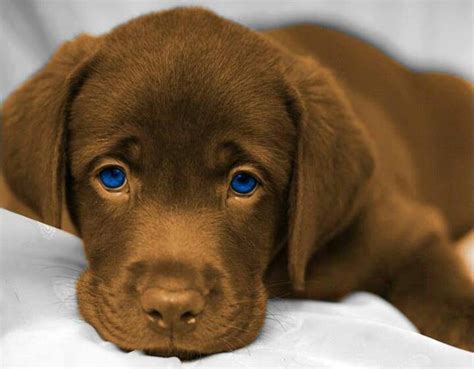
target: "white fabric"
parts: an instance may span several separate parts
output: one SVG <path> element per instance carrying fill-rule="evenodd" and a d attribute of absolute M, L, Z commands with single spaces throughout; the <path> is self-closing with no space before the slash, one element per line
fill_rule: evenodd
<path fill-rule="evenodd" d="M 473 368 L 474 355 L 419 334 L 414 326 L 395 308 L 375 295 L 361 292 L 353 294 L 339 303 L 298 300 L 273 300 L 269 302 L 267 317 L 262 333 L 254 343 L 237 351 L 213 355 L 200 360 L 181 363 L 178 358 L 163 358 L 147 356 L 140 352 L 124 353 L 108 342 L 103 341 L 91 326 L 84 322 L 78 314 L 75 296 L 75 280 L 85 264 L 81 241 L 72 235 L 10 212 L 0 209 L 1 238 L 0 259 L 0 308 L 1 320 L 0 343 L 0 368 L 26 367 L 105 367 L 135 368 L 149 366 L 164 368 L 358 368 L 414 367 L 445 368 Z"/>

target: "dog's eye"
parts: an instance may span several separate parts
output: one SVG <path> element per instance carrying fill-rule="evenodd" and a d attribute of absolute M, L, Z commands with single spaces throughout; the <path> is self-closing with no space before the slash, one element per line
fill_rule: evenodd
<path fill-rule="evenodd" d="M 234 193 L 241 195 L 248 195 L 252 193 L 256 188 L 258 184 L 257 179 L 250 174 L 245 172 L 237 172 L 233 177 L 231 181 L 230 186 Z"/>
<path fill-rule="evenodd" d="M 120 167 L 116 166 L 110 166 L 100 171 L 99 176 L 101 182 L 106 189 L 117 190 L 123 187 L 126 181 L 126 175 L 124 169 Z"/>

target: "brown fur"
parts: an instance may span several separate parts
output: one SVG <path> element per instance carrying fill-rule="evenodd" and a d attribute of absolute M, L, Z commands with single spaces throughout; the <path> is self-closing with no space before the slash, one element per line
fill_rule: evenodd
<path fill-rule="evenodd" d="M 65 228 L 65 208 L 78 234 L 83 238 L 89 266 L 77 283 L 80 311 L 104 338 L 125 349 L 142 349 L 152 353 L 185 357 L 234 349 L 249 343 L 257 336 L 263 320 L 267 295 L 335 300 L 354 290 L 368 290 L 384 296 L 408 316 L 424 334 L 468 350 L 474 350 L 474 294 L 472 285 L 450 242 L 467 231 L 473 219 L 472 192 L 472 147 L 473 89 L 469 83 L 441 73 L 413 73 L 365 43 L 338 32 L 307 24 L 256 33 L 196 7 L 162 12 L 139 17 L 99 37 L 82 35 L 62 46 L 44 68 L 11 95 L 3 104 L 3 171 L 10 189 L 44 222 Z M 206 295 L 207 303 L 194 332 L 166 337 L 151 329 L 137 300 L 144 289 L 157 283 L 195 289 Z M 97 182 L 97 170 L 104 161 L 120 162 L 128 170 L 128 190 L 118 194 L 106 193 Z M 238 167 L 251 171 L 262 180 L 262 186 L 249 198 L 239 198 L 228 192 L 229 175 Z"/>

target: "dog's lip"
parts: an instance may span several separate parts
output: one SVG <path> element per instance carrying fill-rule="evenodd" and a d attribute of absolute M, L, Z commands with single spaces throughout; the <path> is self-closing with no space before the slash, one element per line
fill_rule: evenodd
<path fill-rule="evenodd" d="M 164 349 L 144 349 L 143 351 L 146 355 L 164 357 L 177 357 L 181 360 L 185 361 L 189 361 L 204 357 L 213 354 L 211 353 L 204 353 L 199 351 L 193 350 L 186 350 L 173 347 L 168 350 Z"/>
<path fill-rule="evenodd" d="M 211 338 L 212 344 L 206 346 L 201 349 L 194 349 L 189 347 L 189 343 L 183 342 L 182 337 L 178 335 L 164 336 L 160 335 L 160 344 L 155 346 L 149 341 L 144 345 L 137 342 L 133 343 L 128 339 L 115 331 L 117 328 L 104 313 L 102 307 L 98 307 L 96 315 L 100 323 L 96 329 L 103 339 L 113 343 L 120 349 L 128 352 L 136 350 L 140 350 L 149 355 L 167 357 L 177 357 L 182 360 L 190 360 L 220 352 L 224 352 L 236 349 L 236 347 L 214 345 L 224 339 L 229 340 L 243 332 L 239 329 L 227 329 L 221 334 Z M 251 323 L 249 319 L 245 325 L 244 329 L 248 327 Z M 241 314 L 240 309 L 231 317 Z"/>
<path fill-rule="evenodd" d="M 113 330 L 117 329 L 108 319 L 103 313 L 96 312 L 96 322 L 92 325 L 99 335 L 106 341 L 114 343 L 118 347 L 123 350 L 130 351 L 135 350 L 134 344 Z"/>
<path fill-rule="evenodd" d="M 240 347 L 242 345 L 235 346 L 231 344 L 234 337 L 238 337 L 243 333 L 241 329 L 226 329 L 209 338 L 206 344 L 201 347 L 193 347 L 194 343 L 182 336 L 176 336 L 171 339 L 165 336 L 155 337 L 150 329 L 151 336 L 133 339 L 133 337 L 127 336 L 126 332 L 122 332 L 120 326 L 120 319 L 117 323 L 110 320 L 110 316 L 105 314 L 104 308 L 108 309 L 108 304 L 101 300 L 107 297 L 100 294 L 95 294 L 95 302 L 93 308 L 88 311 L 93 312 L 93 318 L 90 322 L 103 339 L 114 344 L 119 348 L 126 351 L 131 351 L 135 350 L 148 351 L 151 355 L 170 356 L 176 356 L 183 360 L 191 360 L 197 357 L 209 355 L 214 353 L 231 351 Z M 236 316 L 244 314 L 248 316 L 243 320 L 247 323 L 242 328 L 245 330 L 258 317 L 252 312 L 256 305 L 250 310 L 238 308 L 227 318 L 227 322 L 231 323 Z M 249 343 L 252 339 L 248 334 L 244 334 L 246 338 L 238 341 L 244 344 Z M 222 345 L 222 339 L 225 339 L 230 345 Z M 105 303 L 105 307 L 101 305 Z"/>

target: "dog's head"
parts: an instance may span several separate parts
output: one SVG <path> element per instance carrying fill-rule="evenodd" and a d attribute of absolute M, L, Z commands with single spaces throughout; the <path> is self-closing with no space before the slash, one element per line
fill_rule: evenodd
<path fill-rule="evenodd" d="M 292 56 L 265 37 L 200 9 L 180 9 L 139 17 L 101 37 L 83 35 L 62 46 L 43 69 L 11 95 L 4 105 L 4 171 L 8 182 L 16 194 L 49 224 L 60 225 L 62 204 L 66 203 L 72 218 L 83 239 L 89 266 L 77 283 L 80 311 L 103 337 L 126 349 L 141 349 L 158 354 L 188 356 L 230 350 L 251 342 L 257 335 L 264 319 L 266 296 L 264 275 L 274 255 L 288 249 L 288 270 L 295 289 L 303 290 L 305 266 L 316 248 L 344 226 L 358 207 L 362 185 L 373 170 L 367 138 L 329 73 L 312 60 Z"/>

